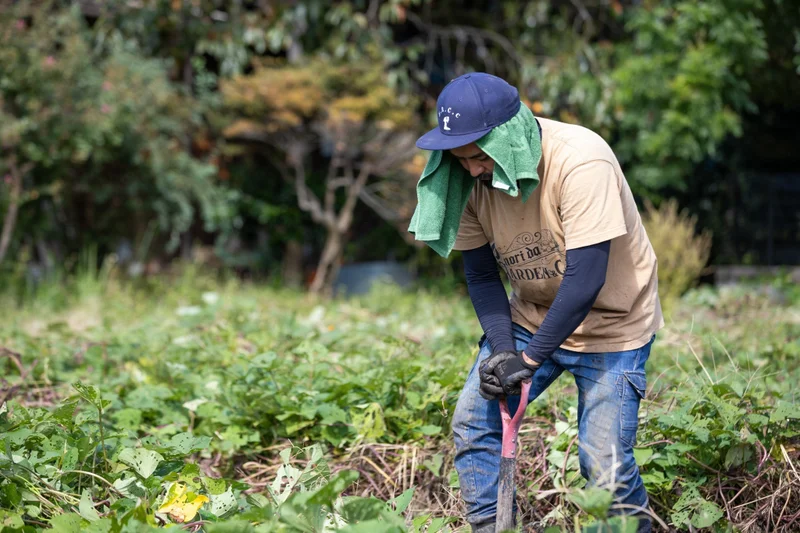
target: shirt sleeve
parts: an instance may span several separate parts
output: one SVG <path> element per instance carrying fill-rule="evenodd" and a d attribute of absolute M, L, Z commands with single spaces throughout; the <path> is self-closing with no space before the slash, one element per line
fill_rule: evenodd
<path fill-rule="evenodd" d="M 493 254 L 491 247 L 488 243 L 476 249 L 463 251 L 463 259 L 468 291 L 478 319 L 485 334 L 493 353 L 504 351 L 516 351 L 512 333 L 512 321 L 510 307 L 507 294 L 499 273 L 498 266 Z"/>
<path fill-rule="evenodd" d="M 567 250 L 589 246 L 627 234 L 621 195 L 621 180 L 610 162 L 602 160 L 595 160 L 580 165 L 571 171 L 565 178 L 561 188 L 560 209 L 565 238 L 565 246 Z"/>
<path fill-rule="evenodd" d="M 455 244 L 454 245 L 454 250 L 469 250 L 481 247 L 489 242 L 477 217 L 474 207 L 473 197 L 470 197 L 461 218 Z"/>

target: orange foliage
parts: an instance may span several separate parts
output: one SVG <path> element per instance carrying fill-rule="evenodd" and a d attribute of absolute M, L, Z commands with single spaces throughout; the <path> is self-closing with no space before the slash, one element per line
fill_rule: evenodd
<path fill-rule="evenodd" d="M 413 103 L 404 101 L 387 85 L 383 69 L 379 66 L 333 65 L 320 61 L 301 66 L 267 64 L 258 66 L 253 74 L 221 82 L 221 91 L 227 108 L 243 118 L 226 129 L 225 135 L 230 136 L 245 130 L 275 133 L 285 129 L 294 129 L 315 121 L 337 137 L 348 134 L 367 124 L 386 130 L 407 130 L 413 128 L 415 120 Z M 259 123 L 258 129 L 252 121 Z"/>

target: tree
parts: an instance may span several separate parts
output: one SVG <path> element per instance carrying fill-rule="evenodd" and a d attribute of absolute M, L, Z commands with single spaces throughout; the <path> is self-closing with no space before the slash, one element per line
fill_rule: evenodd
<path fill-rule="evenodd" d="M 226 108 L 239 118 L 224 131 L 226 138 L 238 142 L 247 140 L 257 142 L 260 149 L 269 153 L 280 177 L 294 188 L 298 207 L 326 230 L 325 242 L 310 289 L 315 292 L 327 291 L 335 279 L 355 207 L 360 196 L 374 199 L 368 185 L 398 175 L 410 176 L 408 165 L 414 161 L 416 132 L 413 103 L 409 97 L 397 93 L 387 85 L 380 62 L 369 65 L 338 65 L 319 60 L 300 66 L 260 66 L 253 75 L 221 83 L 221 88 Z"/>
<path fill-rule="evenodd" d="M 78 10 L 60 10 L 47 5 L 38 8 L 22 7 L 0 13 L 0 173 L 10 185 L 0 199 L 0 205 L 5 204 L 4 225 L 0 238 L 0 260 L 14 246 L 14 225 L 26 227 L 24 239 L 46 251 L 49 239 L 76 253 L 90 244 L 112 247 L 120 237 L 135 241 L 148 229 L 165 234 L 174 246 L 199 215 L 208 230 L 215 230 L 231 218 L 231 196 L 215 184 L 215 167 L 188 154 L 187 134 L 192 124 L 192 100 L 169 83 L 162 61 L 139 57 L 118 39 L 101 46 L 92 46 Z"/>

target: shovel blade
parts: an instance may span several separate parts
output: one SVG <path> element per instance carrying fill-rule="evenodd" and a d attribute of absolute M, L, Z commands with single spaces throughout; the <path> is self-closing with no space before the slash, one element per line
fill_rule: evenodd
<path fill-rule="evenodd" d="M 513 510 L 515 491 L 515 481 L 514 476 L 516 468 L 516 459 L 510 458 L 502 457 L 500 467 L 498 490 L 496 528 L 497 533 L 503 532 L 508 530 L 515 531 L 515 524 Z"/>

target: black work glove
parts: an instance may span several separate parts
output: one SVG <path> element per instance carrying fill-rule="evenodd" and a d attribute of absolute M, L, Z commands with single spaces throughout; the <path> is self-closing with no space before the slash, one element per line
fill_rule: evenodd
<path fill-rule="evenodd" d="M 487 400 L 492 400 L 511 395 L 519 395 L 521 391 L 521 383 L 532 378 L 538 366 L 530 366 L 523 362 L 521 352 L 504 351 L 493 354 L 482 363 L 479 369 L 480 381 L 479 393 Z"/>

